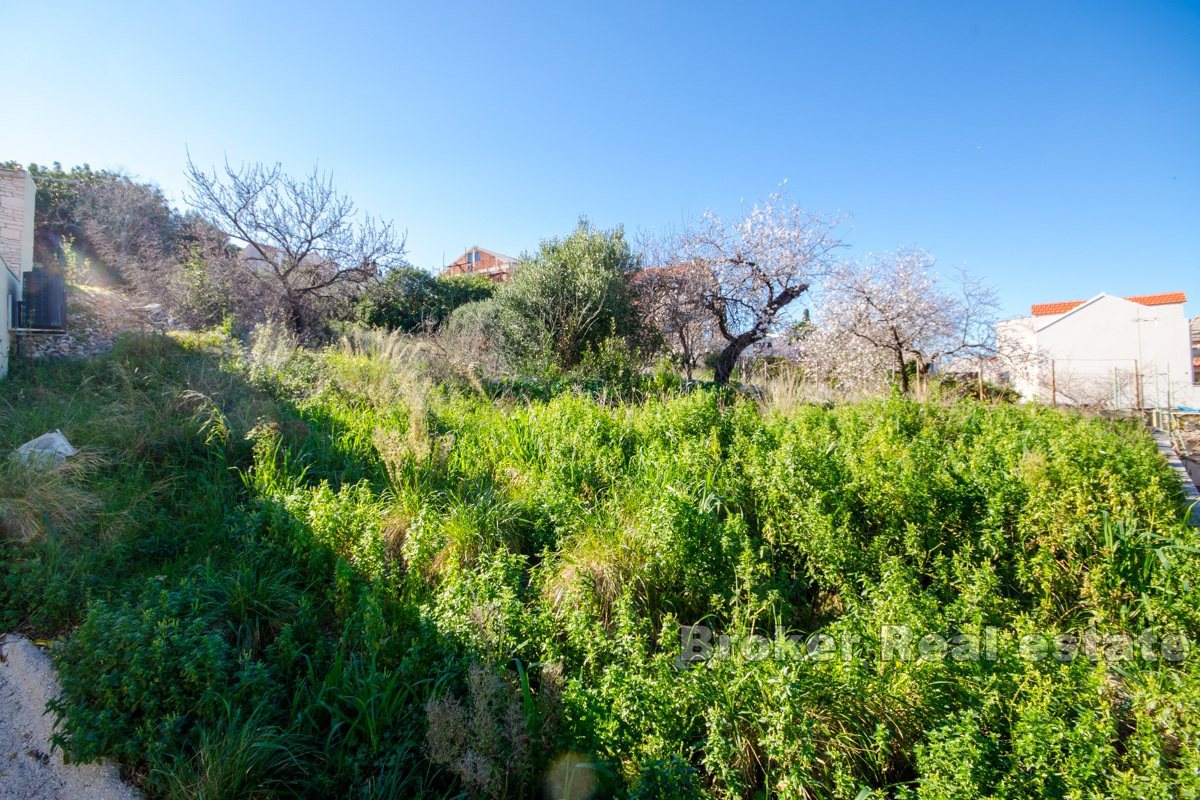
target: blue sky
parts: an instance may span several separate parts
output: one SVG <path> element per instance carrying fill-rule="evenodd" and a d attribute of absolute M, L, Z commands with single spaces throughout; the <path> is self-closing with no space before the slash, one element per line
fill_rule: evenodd
<path fill-rule="evenodd" d="M 5 3 L 6 76 L 0 159 L 121 167 L 181 198 L 186 151 L 200 163 L 276 161 L 298 173 L 318 162 L 361 207 L 407 230 L 410 259 L 433 269 L 474 243 L 517 256 L 546 236 L 569 232 L 579 215 L 634 231 L 674 226 L 709 207 L 728 215 L 786 182 L 788 195 L 807 209 L 852 215 L 843 232 L 855 255 L 913 245 L 932 251 L 945 271 L 964 268 L 996 286 L 1007 314 L 1022 313 L 1031 302 L 1181 290 L 1200 308 L 1200 3 L 779 3 L 723 2 L 487 4 L 477 3 L 68 3 Z"/>

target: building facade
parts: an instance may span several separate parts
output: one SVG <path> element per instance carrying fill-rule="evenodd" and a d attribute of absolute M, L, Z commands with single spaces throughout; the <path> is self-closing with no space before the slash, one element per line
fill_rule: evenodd
<path fill-rule="evenodd" d="M 1181 292 L 1121 298 L 1102 293 L 1088 300 L 1032 305 L 1030 316 L 1002 322 L 997 326 L 998 372 L 1027 400 L 1068 405 L 1120 408 L 1168 408 L 1200 405 L 1200 375 L 1197 370 L 1190 323 L 1185 313 L 1186 296 Z"/>
<path fill-rule="evenodd" d="M 18 304 L 22 299 L 22 276 L 33 267 L 34 225 L 36 189 L 30 174 L 22 169 L 0 169 L 0 292 L 3 296 L 0 305 L 0 378 L 7 374 L 12 343 L 12 331 L 18 324 L 16 317 Z"/>
<path fill-rule="evenodd" d="M 466 275 L 478 275 L 486 277 L 496 282 L 505 282 L 510 279 L 520 260 L 478 247 L 472 247 L 448 266 L 444 268 L 441 274 L 445 276 Z"/>

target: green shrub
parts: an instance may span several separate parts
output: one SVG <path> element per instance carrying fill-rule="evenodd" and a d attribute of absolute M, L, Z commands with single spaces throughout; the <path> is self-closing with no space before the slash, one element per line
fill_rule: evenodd
<path fill-rule="evenodd" d="M 643 764 L 641 770 L 628 795 L 629 800 L 697 800 L 705 796 L 701 789 L 699 772 L 689 763 L 677 756 L 672 756 L 665 759 L 654 759 Z"/>
<path fill-rule="evenodd" d="M 63 687 L 63 698 L 52 705 L 63 729 L 59 741 L 72 758 L 86 761 L 110 754 L 137 764 L 155 760 L 162 754 L 183 748 L 194 737 L 196 721 L 226 697 L 251 688 L 239 685 L 239 658 L 235 649 L 216 631 L 207 616 L 194 586 L 185 584 L 173 589 L 153 589 L 140 605 L 94 603 L 76 633 L 54 653 Z"/>
<path fill-rule="evenodd" d="M 539 252 L 523 261 L 510 281 L 502 286 L 496 297 L 502 337 L 501 345 L 510 363 L 526 373 L 542 376 L 556 371 L 567 372 L 578 366 L 588 351 L 598 350 L 605 339 L 616 336 L 632 343 L 640 337 L 641 325 L 627 281 L 628 276 L 639 264 L 620 228 L 600 232 L 583 219 L 568 237 L 543 240 Z"/>
<path fill-rule="evenodd" d="M 436 277 L 420 269 L 402 267 L 389 270 L 380 281 L 370 283 L 355 302 L 354 315 L 357 321 L 366 326 L 413 333 L 428 332 L 439 329 L 458 307 L 486 300 L 494 296 L 496 284 L 484 276 L 460 276 Z"/>
<path fill-rule="evenodd" d="M 616 398 L 631 398 L 642 385 L 641 365 L 645 358 L 625 339 L 611 335 L 584 352 L 578 364 L 572 371 L 572 377 L 597 392 Z"/>

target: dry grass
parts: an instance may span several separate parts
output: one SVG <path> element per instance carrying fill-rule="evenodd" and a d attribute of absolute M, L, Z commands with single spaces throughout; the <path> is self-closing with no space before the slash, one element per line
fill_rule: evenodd
<path fill-rule="evenodd" d="M 51 531 L 72 535 L 100 510 L 100 501 L 87 487 L 88 479 L 104 462 L 96 453 L 84 451 L 58 465 L 35 461 L 27 464 L 12 456 L 0 461 L 0 539 L 22 542 L 28 542 Z"/>
<path fill-rule="evenodd" d="M 383 400 L 392 400 L 394 396 L 387 396 L 387 390 L 398 393 L 403 400 L 408 397 L 414 387 L 426 390 L 432 385 L 444 385 L 473 390 L 482 395 L 486 394 L 478 375 L 480 367 L 445 338 L 429 336 L 415 336 L 396 331 L 391 332 L 375 329 L 351 328 L 344 333 L 338 344 L 337 351 L 344 357 L 365 362 L 372 368 L 366 372 L 376 383 L 363 386 L 368 392 L 375 389 L 375 394 L 366 395 L 375 399 L 383 389 Z"/>
<path fill-rule="evenodd" d="M 601 622 L 607 629 L 612 624 L 614 605 L 626 589 L 631 589 L 639 600 L 646 603 L 654 555 L 645 536 L 632 526 L 609 530 L 587 530 L 571 538 L 557 569 L 543 588 L 543 596 L 560 615 L 570 608 L 592 603 Z"/>
<path fill-rule="evenodd" d="M 790 364 L 762 364 L 744 374 L 744 379 L 753 389 L 753 393 L 764 413 L 773 412 L 786 415 L 803 406 L 837 404 L 857 401 L 886 392 L 886 387 L 873 386 L 849 387 L 839 387 L 828 381 L 817 380 L 804 374 L 802 370 Z"/>
<path fill-rule="evenodd" d="M 343 336 L 338 344 L 333 362 L 333 379 L 338 387 L 352 396 L 363 396 L 378 408 L 400 401 L 411 410 L 423 409 L 432 383 L 428 366 L 433 354 L 431 346 L 426 340 L 396 332 L 388 332 L 370 329 L 352 329 Z"/>

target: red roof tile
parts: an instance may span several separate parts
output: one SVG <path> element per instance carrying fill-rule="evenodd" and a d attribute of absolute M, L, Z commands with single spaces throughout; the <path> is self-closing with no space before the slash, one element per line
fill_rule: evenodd
<path fill-rule="evenodd" d="M 1180 303 L 1186 302 L 1186 295 L 1182 292 L 1173 292 L 1160 294 L 1133 296 L 1125 298 L 1130 301 L 1149 306 Z M 1064 314 L 1082 305 L 1085 301 L 1069 301 L 1061 302 L 1036 304 L 1032 305 L 1032 315 L 1037 316 Z"/>
<path fill-rule="evenodd" d="M 1032 305 L 1032 314 L 1035 316 L 1041 316 L 1067 313 L 1082 304 L 1086 301 L 1068 301 L 1063 302 L 1036 304 Z"/>
<path fill-rule="evenodd" d="M 1151 306 L 1168 304 L 1185 303 L 1187 298 L 1183 292 L 1173 292 L 1158 294 L 1127 297 L 1126 299 L 1144 305 Z"/>

